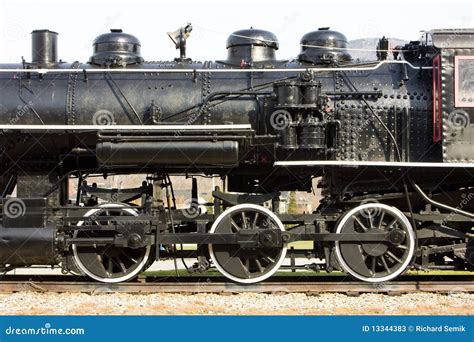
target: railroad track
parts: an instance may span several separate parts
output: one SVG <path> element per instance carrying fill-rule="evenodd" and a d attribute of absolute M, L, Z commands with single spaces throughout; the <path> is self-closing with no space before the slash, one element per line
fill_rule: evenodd
<path fill-rule="evenodd" d="M 342 293 L 356 295 L 363 293 L 378 293 L 395 295 L 399 294 L 417 292 L 434 292 L 441 293 L 474 292 L 474 280 L 472 276 L 453 276 L 445 277 L 407 276 L 398 281 L 378 284 L 355 282 L 344 276 L 290 277 L 277 277 L 271 281 L 249 285 L 225 282 L 222 277 L 182 277 L 178 278 L 162 277 L 154 277 L 142 278 L 134 282 L 115 284 L 107 284 L 87 281 L 87 278 L 68 276 L 17 276 L 13 277 L 1 277 L 0 282 L 0 293 L 7 293 L 31 291 L 37 292 L 82 293 L 96 294 L 107 293 L 179 293 L 184 294 L 207 293 L 229 294 L 250 292 L 279 294 L 290 293 L 305 293 L 309 294 L 332 293 Z"/>

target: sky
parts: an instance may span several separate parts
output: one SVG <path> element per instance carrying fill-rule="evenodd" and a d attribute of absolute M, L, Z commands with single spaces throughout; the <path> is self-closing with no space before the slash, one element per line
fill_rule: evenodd
<path fill-rule="evenodd" d="M 194 28 L 188 41 L 188 56 L 198 61 L 225 59 L 227 53 L 225 43 L 228 35 L 234 31 L 251 27 L 269 30 L 277 35 L 280 45 L 277 58 L 294 58 L 300 50 L 299 41 L 304 34 L 322 27 L 330 27 L 343 33 L 350 39 L 379 37 L 384 36 L 412 40 L 419 39 L 421 31 L 436 28 L 474 28 L 474 0 L 417 0 L 381 0 L 377 1 L 361 0 L 350 1 L 346 0 L 309 1 L 297 0 L 231 0 L 166 1 L 122 0 L 0 0 L 0 63 L 20 62 L 22 55 L 29 62 L 31 58 L 31 31 L 35 29 L 48 29 L 58 32 L 58 56 L 64 61 L 72 62 L 76 60 L 84 62 L 91 56 L 93 38 L 114 28 L 119 28 L 138 37 L 142 45 L 142 56 L 147 60 L 172 60 L 178 53 L 166 32 L 173 31 L 189 22 Z"/>

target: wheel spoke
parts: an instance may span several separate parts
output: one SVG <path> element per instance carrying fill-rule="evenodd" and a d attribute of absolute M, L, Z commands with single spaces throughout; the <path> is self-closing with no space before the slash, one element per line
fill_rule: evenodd
<path fill-rule="evenodd" d="M 264 267 L 262 267 L 262 265 L 259 259 L 255 259 L 255 264 L 256 262 L 257 267 L 261 273 L 264 272 Z"/>
<path fill-rule="evenodd" d="M 381 229 L 383 222 L 385 214 L 384 210 L 383 212 L 382 210 L 381 216 L 377 229 Z"/>
<path fill-rule="evenodd" d="M 398 222 L 398 218 L 395 218 L 386 228 L 387 230 L 391 230 L 390 229 L 394 224 Z"/>
<path fill-rule="evenodd" d="M 247 258 L 245 261 L 244 267 L 248 270 L 246 271 L 250 271 L 250 258 Z"/>
<path fill-rule="evenodd" d="M 103 272 L 106 276 L 110 276 L 109 272 L 108 271 L 105 267 L 104 262 L 102 255 L 98 254 L 97 253 L 96 259 L 97 257 L 97 263 L 99 266 L 99 267 Z M 89 266 L 91 266 L 90 264 Z"/>
<path fill-rule="evenodd" d="M 402 263 L 402 261 L 391 252 L 389 251 L 388 250 L 386 254 L 392 258 L 394 260 L 399 263 Z"/>
<path fill-rule="evenodd" d="M 247 224 L 247 220 L 246 215 L 244 211 L 241 212 L 242 220 L 242 225 L 243 229 L 248 229 Z"/>
<path fill-rule="evenodd" d="M 113 265 L 112 258 L 110 257 L 108 257 L 108 273 L 111 274 L 113 273 Z"/>
<path fill-rule="evenodd" d="M 249 258 L 245 259 L 245 263 L 239 258 L 235 258 L 237 259 L 232 259 L 232 261 L 235 260 L 237 261 L 233 267 L 239 272 L 244 274 L 247 277 L 251 274 L 250 269 L 250 260 Z"/>
<path fill-rule="evenodd" d="M 254 218 L 252 226 L 252 229 L 257 229 L 257 223 L 259 215 L 258 211 L 257 213 L 256 211 Z"/>
<path fill-rule="evenodd" d="M 268 263 L 270 264 L 275 262 L 275 259 L 273 258 L 264 251 L 261 252 L 261 253 L 264 259 L 267 260 Z"/>
<path fill-rule="evenodd" d="M 266 265 L 270 265 L 275 262 L 275 260 L 267 256 L 263 256 L 262 259 L 266 261 L 265 262 L 268 264 Z"/>
<path fill-rule="evenodd" d="M 369 212 L 368 218 L 370 227 L 372 229 L 374 229 L 373 220 L 373 215 Z"/>
<path fill-rule="evenodd" d="M 377 257 L 373 256 L 372 259 L 371 271 L 374 276 L 375 274 L 376 265 Z"/>
<path fill-rule="evenodd" d="M 138 260 L 137 260 L 130 255 L 128 250 L 124 249 L 122 255 L 123 256 L 127 257 L 128 259 L 134 263 L 138 263 Z"/>
<path fill-rule="evenodd" d="M 230 222 L 232 226 L 233 227 L 235 228 L 237 232 L 241 230 L 241 229 L 232 218 L 230 218 Z"/>
<path fill-rule="evenodd" d="M 386 261 L 385 257 L 382 255 L 380 258 L 384 267 L 388 273 L 390 273 L 390 269 L 387 264 Z"/>
<path fill-rule="evenodd" d="M 364 231 L 368 231 L 368 228 L 363 224 L 362 223 L 356 216 L 352 216 L 352 217 L 360 226 Z"/>
<path fill-rule="evenodd" d="M 122 272 L 126 273 L 127 272 L 127 268 L 124 263 L 121 259 L 121 258 L 119 255 L 117 258 L 119 265 L 122 270 Z"/>

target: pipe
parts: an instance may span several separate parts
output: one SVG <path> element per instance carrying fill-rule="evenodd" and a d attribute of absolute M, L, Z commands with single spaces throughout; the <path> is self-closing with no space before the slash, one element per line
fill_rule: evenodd
<path fill-rule="evenodd" d="M 235 166 L 238 162 L 238 142 L 234 141 L 176 141 L 170 142 L 129 142 L 123 143 L 101 142 L 97 144 L 96 151 L 97 159 L 100 165 L 105 165 L 109 166 L 114 165 L 128 166 L 132 165 L 155 166 L 195 166 L 200 167 L 213 165 L 216 166 Z"/>
<path fill-rule="evenodd" d="M 373 66 L 367 67 L 338 67 L 334 68 L 328 67 L 321 68 L 309 66 L 307 67 L 282 69 L 282 68 L 267 69 L 261 68 L 255 68 L 249 69 L 245 68 L 233 69 L 189 69 L 169 68 L 165 69 L 153 68 L 136 69 L 128 68 L 118 68 L 112 69 L 100 68 L 94 69 L 96 68 L 87 69 L 87 73 L 165 73 L 248 73 L 252 72 L 265 73 L 289 73 L 309 71 L 318 72 L 351 71 L 374 71 L 386 64 L 405 64 L 410 68 L 416 70 L 433 70 L 432 66 L 416 66 L 406 61 L 397 61 L 389 60 L 387 61 L 382 61 Z M 34 69 L 6 68 L 0 68 L 0 73 L 7 73 L 24 72 L 44 74 L 51 73 L 63 73 L 67 74 L 72 73 L 83 73 L 83 69 L 73 69 L 69 68 L 61 69 L 48 69 L 38 68 Z"/>
<path fill-rule="evenodd" d="M 435 201 L 428 197 L 416 183 L 409 177 L 408 178 L 409 180 L 411 185 L 420 196 L 427 202 L 436 207 L 457 213 L 457 214 L 468 217 L 472 219 L 474 219 L 474 214 L 464 211 L 460 209 L 449 206 Z"/>

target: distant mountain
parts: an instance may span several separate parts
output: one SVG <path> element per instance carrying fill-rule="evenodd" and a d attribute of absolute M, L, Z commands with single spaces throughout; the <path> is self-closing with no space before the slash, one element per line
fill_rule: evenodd
<path fill-rule="evenodd" d="M 353 59 L 355 60 L 359 59 L 361 61 L 371 61 L 376 60 L 376 50 L 379 38 L 364 38 L 360 39 L 350 40 L 348 46 L 351 49 L 361 49 L 365 51 L 360 51 L 354 50 L 350 51 Z M 407 41 L 395 38 L 389 38 L 389 43 L 390 49 L 391 49 L 398 45 L 403 45 L 409 42 Z M 391 56 L 388 57 L 391 58 Z"/>

